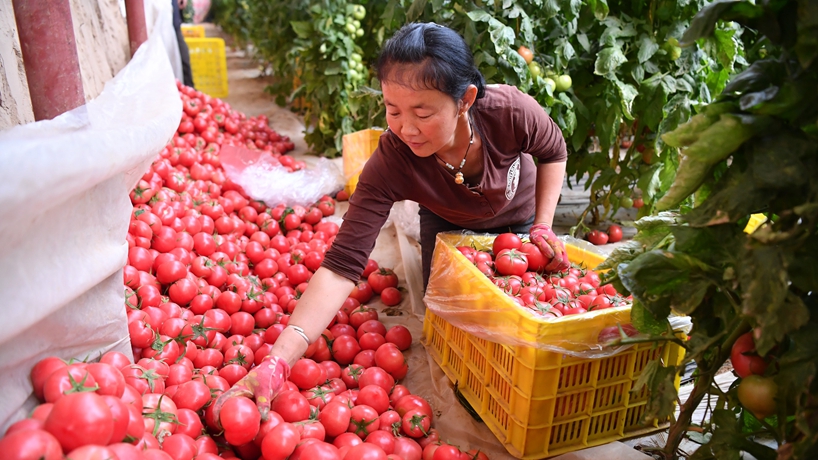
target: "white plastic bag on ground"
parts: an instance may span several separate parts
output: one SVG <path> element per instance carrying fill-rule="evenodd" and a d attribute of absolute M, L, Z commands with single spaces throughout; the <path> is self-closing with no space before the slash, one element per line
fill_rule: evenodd
<path fill-rule="evenodd" d="M 227 177 L 233 182 L 241 186 L 248 196 L 261 201 L 272 207 L 282 203 L 292 206 L 296 205 L 307 206 L 316 203 L 323 195 L 335 193 L 343 187 L 343 177 L 339 168 L 332 161 L 325 158 L 303 157 L 302 161 L 307 162 L 307 168 L 290 172 L 274 157 L 268 152 L 233 146 L 225 146 L 220 151 L 220 161 Z"/>
<path fill-rule="evenodd" d="M 131 355 L 124 301 L 123 270 L 128 252 L 126 237 L 132 207 L 128 194 L 156 156 L 173 135 L 181 119 L 182 106 L 161 36 L 155 33 L 94 101 L 53 119 L 19 126 L 0 133 L 0 272 L 0 291 L 3 301 L 0 315 L 0 383 L 0 434 L 36 405 L 29 377 L 30 368 L 39 360 L 50 355 L 66 358 L 94 358 L 111 349 Z"/>

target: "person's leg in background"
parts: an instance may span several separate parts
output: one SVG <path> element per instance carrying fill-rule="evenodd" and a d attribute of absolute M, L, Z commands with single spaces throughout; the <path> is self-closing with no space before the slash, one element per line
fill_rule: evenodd
<path fill-rule="evenodd" d="M 181 30 L 181 25 L 182 21 L 181 14 L 181 10 L 185 8 L 188 0 L 171 0 L 173 13 L 173 23 L 181 56 L 183 76 L 183 84 L 190 87 L 195 87 L 190 62 L 190 55 L 188 47 Z"/>

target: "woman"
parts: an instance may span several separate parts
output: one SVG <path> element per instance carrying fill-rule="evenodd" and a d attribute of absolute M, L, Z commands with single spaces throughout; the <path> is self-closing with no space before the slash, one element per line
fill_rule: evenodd
<path fill-rule="evenodd" d="M 320 336 L 360 278 L 380 230 L 394 202 L 409 199 L 419 203 L 424 284 L 428 281 L 435 236 L 440 231 L 467 229 L 487 233 L 515 232 L 531 234 L 531 239 L 551 261 L 547 269 L 554 271 L 569 267 L 564 247 L 550 228 L 564 178 L 566 149 L 560 130 L 533 98 L 508 85 L 486 85 L 464 40 L 455 31 L 435 24 L 409 24 L 400 29 L 384 46 L 377 64 L 389 129 L 380 137 L 379 146 L 363 169 L 344 222 L 321 267 L 315 273 L 295 312 L 273 347 L 269 358 L 218 399 L 214 409 L 218 412 L 228 397 L 239 394 L 255 398 L 265 420 L 271 401 L 289 374 L 289 366 L 301 357 L 309 344 Z M 536 167 L 531 155 L 539 159 Z"/>

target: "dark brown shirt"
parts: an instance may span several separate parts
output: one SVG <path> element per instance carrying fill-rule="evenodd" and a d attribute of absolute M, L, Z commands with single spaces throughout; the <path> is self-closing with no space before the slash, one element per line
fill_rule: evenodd
<path fill-rule="evenodd" d="M 476 132 L 482 139 L 483 176 L 479 183 L 469 186 L 455 184 L 452 175 L 432 157 L 419 158 L 392 132 L 386 131 L 380 138 L 378 147 L 364 167 L 338 234 L 322 265 L 347 279 L 357 281 L 364 269 L 380 230 L 387 218 L 394 201 L 413 200 L 451 223 L 474 229 L 484 229 L 522 223 L 534 215 L 536 170 L 532 155 L 542 164 L 566 161 L 566 146 L 561 131 L 536 100 L 510 85 L 489 85 L 483 98 L 477 100 L 470 110 Z"/>

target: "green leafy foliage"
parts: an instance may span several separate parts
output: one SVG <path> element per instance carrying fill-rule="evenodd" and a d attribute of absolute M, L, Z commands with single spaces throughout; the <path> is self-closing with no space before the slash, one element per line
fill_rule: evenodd
<path fill-rule="evenodd" d="M 578 184 L 587 174 L 592 200 L 587 210 L 597 218 L 617 212 L 621 198 L 640 192 L 647 204 L 643 216 L 668 189 L 679 161 L 676 148 L 664 144 L 659 136 L 688 120 L 694 109 L 722 90 L 731 71 L 743 64 L 742 29 L 730 24 L 716 25 L 717 35 L 683 49 L 677 45 L 689 21 L 707 0 L 667 0 L 643 2 L 592 0 L 549 0 L 474 2 L 463 0 L 393 0 L 362 3 L 367 12 L 359 27 L 366 33 L 349 33 L 347 22 L 353 3 L 342 0 L 219 0 L 217 22 L 242 43 L 251 43 L 259 59 L 268 66 L 278 81 L 269 90 L 282 105 L 288 103 L 303 113 L 307 127 L 306 140 L 315 153 L 331 157 L 340 154 L 343 134 L 375 126 L 385 126 L 384 113 L 372 67 L 384 40 L 409 21 L 431 21 L 444 24 L 460 32 L 472 49 L 477 65 L 489 83 L 513 84 L 536 98 L 561 128 L 569 146 L 568 174 Z M 516 50 L 523 45 L 534 51 L 534 62 L 529 66 Z M 361 67 L 351 61 L 353 52 L 361 56 Z M 631 147 L 621 148 L 623 139 L 633 137 Z M 568 89 L 563 86 L 569 76 L 573 84 Z"/>
<path fill-rule="evenodd" d="M 661 136 L 661 142 L 679 149 L 680 166 L 671 188 L 655 207 L 670 210 L 658 216 L 639 219 L 635 241 L 612 253 L 604 265 L 612 270 L 604 278 L 629 290 L 636 300 L 632 313 L 635 326 L 659 340 L 666 340 L 667 314 L 689 314 L 693 324 L 686 347 L 686 361 L 696 361 L 695 387 L 670 431 L 664 453 L 669 458 L 677 457 L 680 440 L 693 428 L 691 414 L 706 396 L 714 407 L 694 437 L 702 446 L 691 459 L 741 458 L 742 451 L 760 459 L 807 459 L 818 455 L 818 437 L 816 426 L 818 351 L 818 276 L 815 261 L 818 256 L 818 183 L 813 179 L 818 173 L 818 65 L 814 40 L 818 10 L 807 0 L 782 0 L 767 2 L 725 1 L 711 4 L 698 13 L 683 36 L 682 43 L 700 43 L 718 36 L 723 20 L 737 21 L 766 45 L 767 53 L 751 52 L 758 59 L 728 82 L 711 104 L 699 108 L 699 113 Z M 737 384 L 725 392 L 713 385 L 714 376 L 728 358 L 735 339 L 752 329 L 756 352 L 770 362 L 765 374 L 775 382 L 775 415 L 759 421 L 737 398 Z M 653 372 L 642 379 L 653 391 L 646 417 L 664 416 L 673 396 L 663 393 L 670 376 L 682 369 L 652 365 Z M 764 212 L 770 220 L 751 235 L 743 231 L 751 213 Z M 775 449 L 755 442 L 756 435 L 772 436 L 779 448 Z M 691 159 L 698 167 L 685 166 Z"/>

